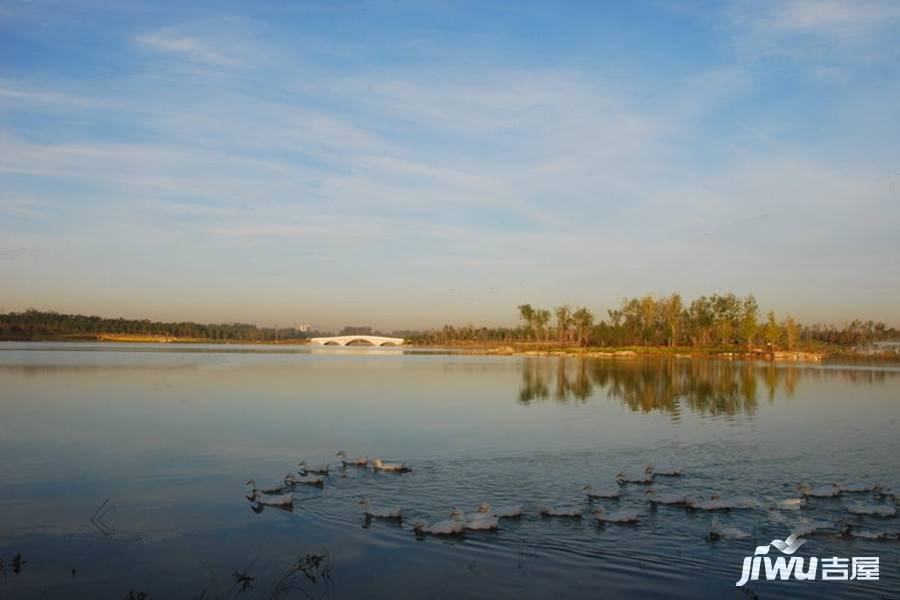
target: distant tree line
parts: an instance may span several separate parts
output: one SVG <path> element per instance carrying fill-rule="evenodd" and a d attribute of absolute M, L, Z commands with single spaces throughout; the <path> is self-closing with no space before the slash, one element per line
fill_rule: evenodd
<path fill-rule="evenodd" d="M 843 326 L 799 323 L 789 315 L 779 320 L 771 310 L 763 316 L 753 295 L 742 297 L 729 293 L 707 295 L 685 303 L 678 293 L 658 298 L 650 296 L 623 299 L 619 308 L 607 310 L 607 318 L 598 320 L 588 308 L 563 305 L 551 310 L 524 304 L 518 306 L 519 327 L 444 326 L 441 330 L 380 332 L 369 326 L 347 326 L 340 331 L 340 335 L 391 335 L 422 344 L 449 344 L 468 343 L 489 345 L 523 343 L 546 345 L 591 347 L 663 346 L 676 347 L 747 349 L 759 348 L 791 350 L 816 346 L 856 347 L 878 341 L 900 339 L 900 331 L 881 322 L 854 320 Z M 67 314 L 48 311 L 27 310 L 0 314 L 0 339 L 17 340 L 98 336 L 104 334 L 126 334 L 241 342 L 271 342 L 334 335 L 330 332 L 304 331 L 293 328 L 266 328 L 244 323 L 206 324 L 190 322 L 165 322 Z"/>
<path fill-rule="evenodd" d="M 262 328 L 252 324 L 235 323 L 227 324 L 205 324 L 190 322 L 165 322 L 68 314 L 46 311 L 28 310 L 23 312 L 12 312 L 0 315 L 0 338 L 26 340 L 59 337 L 80 337 L 104 334 L 124 334 L 162 336 L 182 338 L 193 338 L 218 341 L 267 342 L 294 339 L 299 339 L 332 334 L 313 331 L 303 331 L 293 328 Z"/>
<path fill-rule="evenodd" d="M 619 347 L 632 346 L 716 348 L 740 348 L 750 350 L 756 348 L 792 350 L 815 345 L 854 346 L 900 337 L 900 332 L 879 322 L 855 320 L 842 327 L 831 325 L 803 325 L 790 316 L 780 319 L 771 311 L 762 316 L 757 302 L 753 295 L 741 297 L 728 293 L 707 295 L 686 303 L 678 293 L 660 297 L 646 296 L 623 299 L 618 308 L 608 310 L 606 319 L 599 320 L 586 308 L 563 305 L 550 310 L 526 304 L 517 307 L 521 325 L 515 328 L 497 327 L 457 327 L 446 325 L 441 330 L 429 331 L 413 337 L 413 342 L 439 344 L 467 342 L 528 342 L 568 346 Z"/>

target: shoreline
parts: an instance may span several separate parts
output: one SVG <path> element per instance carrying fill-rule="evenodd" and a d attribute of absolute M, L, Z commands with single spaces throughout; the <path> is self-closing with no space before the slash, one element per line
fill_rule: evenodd
<path fill-rule="evenodd" d="M 669 358 L 690 360 L 697 359 L 738 360 L 758 360 L 778 362 L 814 362 L 819 363 L 828 358 L 828 354 L 819 352 L 799 351 L 754 352 L 723 350 L 701 350 L 680 348 L 672 349 L 667 347 L 625 348 L 562 347 L 529 349 L 504 346 L 485 348 L 467 348 L 463 346 L 451 346 L 464 354 L 481 355 L 522 356 L 538 356 L 549 357 L 553 356 L 593 358 L 611 360 L 624 360 L 644 358 Z M 424 345 L 415 347 L 427 348 L 435 346 Z"/>
<path fill-rule="evenodd" d="M 854 364 L 900 364 L 900 352 L 885 352 L 878 354 L 869 354 L 841 349 L 823 350 L 764 351 L 756 348 L 752 351 L 724 348 L 701 349 L 686 347 L 575 347 L 547 345 L 539 343 L 521 343 L 492 345 L 464 344 L 444 344 L 440 345 L 408 343 L 395 349 L 407 348 L 425 350 L 447 349 L 461 355 L 594 358 L 604 360 L 632 360 L 644 358 L 665 358 L 689 360 L 714 360 L 765 361 L 777 363 Z M 1 342 L 55 342 L 60 343 L 95 342 L 109 344 L 190 344 L 264 346 L 312 346 L 307 339 L 267 340 L 228 340 L 132 334 L 72 334 L 74 335 L 21 338 L 2 338 Z M 371 348 L 367 345 L 352 345 L 347 348 Z"/>

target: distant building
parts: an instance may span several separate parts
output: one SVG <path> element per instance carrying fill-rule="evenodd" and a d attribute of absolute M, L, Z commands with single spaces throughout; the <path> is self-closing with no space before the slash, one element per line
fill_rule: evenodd
<path fill-rule="evenodd" d="M 298 325 L 294 328 L 299 332 L 307 333 L 307 332 L 311 331 L 311 325 L 307 323 L 305 324 Z"/>

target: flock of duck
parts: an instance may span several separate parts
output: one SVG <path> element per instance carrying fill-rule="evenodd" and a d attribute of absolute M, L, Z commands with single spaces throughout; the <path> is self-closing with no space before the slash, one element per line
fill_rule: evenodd
<path fill-rule="evenodd" d="M 585 485 L 582 489 L 586 504 L 543 506 L 537 507 L 537 515 L 543 518 L 578 519 L 589 517 L 599 524 L 636 524 L 647 515 L 642 509 L 612 509 L 594 504 L 599 501 L 618 501 L 625 488 L 643 486 L 644 497 L 651 507 L 658 505 L 678 506 L 694 511 L 767 510 L 771 521 L 781 523 L 788 521 L 781 511 L 800 511 L 806 507 L 808 498 L 838 498 L 845 495 L 859 497 L 867 492 L 880 502 L 852 501 L 845 506 L 850 515 L 889 518 L 896 517 L 900 496 L 876 484 L 855 483 L 842 485 L 832 484 L 814 487 L 804 483 L 797 485 L 797 496 L 788 498 L 736 496 L 727 497 L 716 494 L 698 496 L 677 492 L 662 492 L 651 486 L 660 478 L 680 478 L 685 474 L 681 468 L 647 465 L 637 473 L 619 472 L 612 484 L 600 487 Z M 527 513 L 523 504 L 496 506 L 483 502 L 470 513 L 456 507 L 450 511 L 447 518 L 430 523 L 416 522 L 413 527 L 415 535 L 457 536 L 469 531 L 497 530 L 501 519 L 518 519 Z M 296 473 L 289 473 L 279 482 L 259 487 L 253 478 L 246 483 L 252 488 L 247 496 L 257 513 L 267 506 L 291 509 L 294 503 L 293 489 L 303 485 L 323 487 L 333 467 L 329 464 L 314 465 L 302 460 Z M 812 535 L 821 530 L 835 529 L 842 538 L 851 536 L 868 539 L 900 539 L 900 533 L 892 532 L 859 530 L 854 522 L 844 518 L 838 526 L 830 522 L 813 520 L 800 516 L 798 525 L 791 532 L 797 536 Z M 343 450 L 336 453 L 342 473 L 351 468 L 398 474 L 413 472 L 411 467 L 404 463 L 369 460 L 367 456 L 352 458 Z M 404 518 L 404 509 L 396 506 L 377 506 L 365 496 L 359 500 L 365 519 L 385 519 L 401 522 Z M 724 526 L 714 518 L 707 540 L 750 538 L 750 533 L 736 527 Z"/>

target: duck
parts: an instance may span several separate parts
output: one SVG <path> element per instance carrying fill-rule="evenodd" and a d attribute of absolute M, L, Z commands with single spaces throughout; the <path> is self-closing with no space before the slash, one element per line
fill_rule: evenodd
<path fill-rule="evenodd" d="M 699 510 L 710 511 L 754 508 L 757 504 L 753 499 L 744 496 L 729 498 L 721 498 L 719 494 L 713 494 L 706 500 L 699 500 L 689 499 L 687 506 L 693 509 Z"/>
<path fill-rule="evenodd" d="M 454 515 L 451 519 L 438 521 L 430 525 L 420 522 L 415 523 L 413 530 L 416 535 L 454 536 L 462 535 L 465 531 L 466 521 Z"/>
<path fill-rule="evenodd" d="M 848 512 L 855 515 L 866 515 L 880 517 L 892 517 L 896 516 L 897 512 L 896 506 L 884 504 L 869 504 L 857 502 L 854 502 L 847 505 Z"/>
<path fill-rule="evenodd" d="M 464 522 L 465 529 L 470 530 L 497 530 L 499 523 L 498 517 L 492 514 L 486 512 L 464 513 L 461 509 L 457 508 L 450 513 L 451 518 L 460 519 Z"/>
<path fill-rule="evenodd" d="M 290 493 L 277 495 L 270 494 L 266 494 L 255 488 L 252 495 L 247 498 L 261 506 L 286 507 L 293 507 L 293 497 Z"/>
<path fill-rule="evenodd" d="M 900 504 L 900 494 L 896 494 L 891 490 L 878 485 L 873 489 L 873 495 L 875 499 L 880 500 L 885 499 Z"/>
<path fill-rule="evenodd" d="M 681 468 L 669 466 L 660 467 L 656 467 L 652 464 L 647 464 L 644 470 L 645 474 L 652 476 L 679 477 L 683 475 L 683 471 Z"/>
<path fill-rule="evenodd" d="M 361 456 L 354 459 L 350 459 L 344 450 L 340 450 L 336 453 L 336 457 L 340 459 L 343 467 L 366 467 L 369 462 L 367 456 Z"/>
<path fill-rule="evenodd" d="M 582 508 L 575 506 L 556 506 L 558 507 L 541 506 L 538 510 L 541 517 L 552 517 L 567 518 L 582 519 Z"/>
<path fill-rule="evenodd" d="M 623 472 L 619 472 L 616 476 L 616 480 L 619 485 L 622 485 L 630 483 L 635 484 L 650 484 L 653 482 L 653 478 L 651 474 L 644 473 L 640 475 L 627 475 Z"/>
<path fill-rule="evenodd" d="M 614 487 L 594 488 L 591 484 L 587 484 L 583 488 L 589 500 L 600 499 L 618 499 L 620 496 L 620 491 L 618 487 Z"/>
<path fill-rule="evenodd" d="M 651 488 L 645 491 L 645 493 L 648 497 L 649 502 L 653 504 L 658 504 L 676 506 L 687 506 L 691 504 L 692 500 L 688 495 L 675 492 L 658 494 L 655 489 Z"/>
<path fill-rule="evenodd" d="M 858 482 L 854 482 L 838 486 L 841 493 L 861 493 L 872 492 L 880 490 L 880 486 L 874 484 L 870 484 Z"/>
<path fill-rule="evenodd" d="M 248 498 L 252 498 L 255 494 L 257 492 L 270 495 L 279 494 L 283 492 L 287 489 L 288 485 L 287 483 L 267 485 L 262 487 L 258 487 L 254 479 L 249 479 L 245 485 L 252 487 Z"/>
<path fill-rule="evenodd" d="M 870 540 L 876 540 L 897 539 L 897 534 L 892 534 L 882 531 L 860 530 L 862 531 L 851 531 L 849 535 L 863 539 Z"/>
<path fill-rule="evenodd" d="M 310 465 L 304 460 L 299 463 L 300 473 L 304 475 L 312 474 L 317 475 L 328 475 L 329 471 L 329 465 L 326 464 L 322 465 Z"/>
<path fill-rule="evenodd" d="M 787 523 L 788 519 L 785 514 L 774 508 L 770 508 L 768 512 L 767 517 L 768 521 L 772 523 L 783 524 Z"/>
<path fill-rule="evenodd" d="M 750 537 L 750 533 L 740 528 L 728 526 L 723 527 L 717 519 L 713 519 L 712 522 L 710 531 L 707 537 L 708 541 L 716 541 L 722 539 L 745 539 Z"/>
<path fill-rule="evenodd" d="M 402 520 L 402 510 L 398 507 L 389 507 L 379 508 L 373 507 L 371 501 L 367 498 L 363 497 L 359 502 L 363 507 L 363 511 L 366 517 L 396 520 Z"/>
<path fill-rule="evenodd" d="M 632 509 L 625 509 L 609 512 L 604 507 L 599 507 L 591 510 L 591 516 L 599 522 L 604 523 L 630 524 L 639 522 L 640 517 L 640 511 Z"/>
<path fill-rule="evenodd" d="M 839 536 L 844 538 L 849 537 L 855 537 L 870 540 L 883 540 L 897 538 L 898 535 L 883 531 L 857 530 L 855 524 L 850 522 L 846 522 L 839 532 Z"/>
<path fill-rule="evenodd" d="M 837 486 L 833 484 L 824 486 L 812 487 L 806 483 L 802 483 L 797 486 L 797 490 L 804 496 L 821 498 L 836 497 L 840 496 L 842 490 Z"/>
<path fill-rule="evenodd" d="M 372 462 L 372 466 L 374 470 L 379 471 L 403 473 L 410 472 L 412 469 L 404 463 L 395 463 L 385 462 L 380 459 L 374 459 Z"/>
<path fill-rule="evenodd" d="M 710 498 L 703 500 L 697 500 L 689 497 L 687 506 L 692 509 L 705 511 L 730 510 L 731 508 L 730 504 L 726 501 L 714 494 Z"/>
<path fill-rule="evenodd" d="M 524 507 L 520 504 L 505 505 L 497 507 L 492 507 L 492 505 L 486 502 L 479 505 L 475 512 L 482 513 L 488 513 L 498 518 L 515 519 L 522 517 L 524 513 Z"/>
<path fill-rule="evenodd" d="M 754 509 L 760 507 L 760 502 L 752 497 L 746 496 L 734 496 L 726 499 L 730 504 L 733 509 Z"/>
<path fill-rule="evenodd" d="M 781 510 L 799 510 L 805 507 L 807 502 L 805 498 L 792 498 L 777 500 L 773 498 L 767 497 L 767 499 L 773 502 L 773 506 L 769 507 L 772 509 Z"/>
<path fill-rule="evenodd" d="M 799 537 L 802 536 L 815 535 L 820 530 L 833 528 L 833 524 L 830 522 L 813 520 L 801 517 L 800 520 L 800 524 L 792 529 L 791 534 Z"/>
<path fill-rule="evenodd" d="M 285 483 L 287 486 L 304 485 L 310 485 L 320 487 L 324 487 L 325 478 L 321 476 L 304 474 L 299 476 L 292 473 L 285 476 Z"/>

